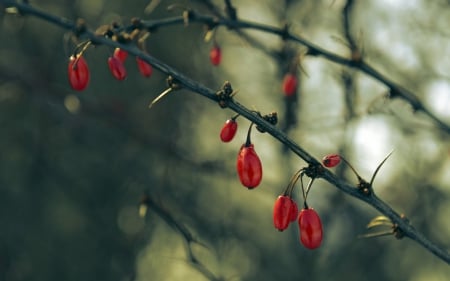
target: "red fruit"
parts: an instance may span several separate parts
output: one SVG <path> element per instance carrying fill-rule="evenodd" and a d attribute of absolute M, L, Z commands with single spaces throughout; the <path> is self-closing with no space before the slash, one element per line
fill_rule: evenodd
<path fill-rule="evenodd" d="M 71 86 L 74 90 L 80 91 L 84 90 L 87 86 L 89 82 L 90 78 L 90 74 L 88 66 L 86 61 L 83 56 L 79 55 L 76 57 L 72 55 L 69 60 L 68 69 L 68 76 L 69 82 Z"/>
<path fill-rule="evenodd" d="M 290 73 L 287 73 L 284 77 L 282 85 L 282 89 L 284 94 L 289 97 L 290 96 L 294 95 L 297 89 L 297 86 L 298 82 L 297 78 L 294 74 Z"/>
<path fill-rule="evenodd" d="M 340 162 L 341 160 L 341 156 L 337 154 L 331 154 L 326 156 L 322 159 L 322 163 L 325 167 L 329 167 L 328 168 L 337 166 Z"/>
<path fill-rule="evenodd" d="M 260 160 L 254 149 L 254 145 L 250 143 L 251 144 L 246 144 L 242 145 L 238 154 L 237 161 L 237 170 L 239 178 L 242 184 L 249 189 L 255 188 L 260 184 L 262 177 L 262 165 Z"/>
<path fill-rule="evenodd" d="M 117 58 L 122 62 L 126 62 L 125 61 L 128 55 L 128 52 L 122 49 L 118 48 L 117 47 L 114 51 L 113 56 Z"/>
<path fill-rule="evenodd" d="M 289 225 L 292 219 L 293 212 L 295 212 L 294 208 L 295 209 L 296 209 L 298 213 L 298 209 L 296 203 L 288 196 L 284 195 L 278 197 L 275 203 L 273 211 L 273 221 L 275 228 L 281 231 L 285 230 Z M 294 221 L 295 219 L 296 221 L 297 215 L 296 214 Z"/>
<path fill-rule="evenodd" d="M 298 223 L 300 231 L 300 241 L 305 247 L 309 249 L 313 249 L 317 248 L 321 245 L 323 234 L 322 228 L 322 224 L 320 218 L 314 209 L 311 208 L 301 209 L 298 219 Z"/>
<path fill-rule="evenodd" d="M 233 139 L 236 134 L 238 126 L 237 122 L 233 119 L 228 119 L 225 123 L 221 130 L 220 135 L 221 140 L 224 142 L 229 142 Z"/>
<path fill-rule="evenodd" d="M 221 48 L 217 45 L 215 45 L 210 51 L 210 55 L 209 53 L 211 63 L 215 66 L 219 65 L 221 61 Z"/>
<path fill-rule="evenodd" d="M 108 65 L 111 72 L 114 77 L 118 80 L 124 80 L 126 77 L 126 70 L 121 60 L 116 57 L 113 56 L 108 58 Z"/>
<path fill-rule="evenodd" d="M 292 203 L 290 214 L 290 221 L 293 222 L 297 220 L 299 211 L 298 208 L 298 207 L 295 201 L 291 198 L 289 199 L 293 202 Z"/>
<path fill-rule="evenodd" d="M 152 74 L 152 70 L 153 72 L 152 66 L 145 61 L 138 57 L 136 57 L 136 59 L 139 71 L 144 77 L 150 77 Z"/>

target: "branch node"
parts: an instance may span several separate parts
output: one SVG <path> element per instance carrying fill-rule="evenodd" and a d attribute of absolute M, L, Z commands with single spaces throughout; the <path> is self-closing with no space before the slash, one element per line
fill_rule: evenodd
<path fill-rule="evenodd" d="M 141 29 L 143 28 L 143 24 L 141 19 L 137 17 L 135 17 L 131 19 L 131 22 L 133 29 Z"/>
<path fill-rule="evenodd" d="M 230 82 L 229 81 L 225 81 L 225 82 L 220 90 L 216 92 L 216 96 L 220 107 L 223 108 L 224 108 L 228 107 L 228 103 L 232 100 L 233 97 L 237 92 L 233 90 L 233 89 Z"/>
<path fill-rule="evenodd" d="M 149 109 L 153 107 L 152 106 L 168 94 L 173 91 L 178 90 L 182 88 L 181 84 L 174 78 L 172 76 L 168 76 L 167 80 L 166 80 L 168 87 L 168 88 L 161 93 L 161 94 L 151 101 L 151 102 L 148 107 Z"/>
<path fill-rule="evenodd" d="M 319 163 L 311 163 L 308 165 L 309 166 L 304 168 L 304 174 L 309 177 L 312 178 L 319 178 L 323 175 L 325 168 Z"/>
<path fill-rule="evenodd" d="M 83 33 L 87 31 L 87 27 L 86 22 L 84 19 L 80 18 L 78 18 L 75 23 L 75 26 L 73 32 L 75 36 L 76 37 L 78 38 Z"/>
<path fill-rule="evenodd" d="M 373 194 L 373 190 L 372 185 L 362 178 L 360 176 L 358 179 L 359 181 L 357 185 L 357 188 L 363 195 L 368 196 L 372 194 Z"/>
<path fill-rule="evenodd" d="M 276 125 L 278 123 L 278 119 L 277 112 L 274 111 L 270 113 L 262 116 L 260 114 L 260 117 L 269 123 L 273 125 Z M 256 128 L 259 132 L 264 133 L 266 132 L 261 126 L 257 125 Z"/>
<path fill-rule="evenodd" d="M 394 224 L 393 227 L 393 229 L 394 237 L 398 239 L 403 239 L 401 238 L 405 237 L 405 232 L 400 228 L 398 224 Z M 406 222 L 409 226 L 409 219 L 405 216 L 407 215 L 401 214 L 400 216 L 402 220 Z"/>
<path fill-rule="evenodd" d="M 287 23 L 285 23 L 281 31 L 280 35 L 282 40 L 284 40 L 284 41 L 288 39 L 290 35 L 289 30 L 289 24 Z"/>

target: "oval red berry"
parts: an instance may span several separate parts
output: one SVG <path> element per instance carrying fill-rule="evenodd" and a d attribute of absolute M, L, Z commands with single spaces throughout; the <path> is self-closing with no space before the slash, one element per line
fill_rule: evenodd
<path fill-rule="evenodd" d="M 273 219 L 274 227 L 280 231 L 284 230 L 288 227 L 290 222 L 291 222 L 292 214 L 294 208 L 293 204 L 297 205 L 296 204 L 290 197 L 284 195 L 280 196 L 279 196 L 275 202 L 273 210 Z"/>
<path fill-rule="evenodd" d="M 128 52 L 122 49 L 118 48 L 117 47 L 114 51 L 113 56 L 117 58 L 122 62 L 126 62 L 125 61 L 128 55 Z"/>
<path fill-rule="evenodd" d="M 111 72 L 115 79 L 116 78 L 118 80 L 124 80 L 126 77 L 126 70 L 121 60 L 116 57 L 113 56 L 108 58 L 108 65 Z"/>
<path fill-rule="evenodd" d="M 240 180 L 243 185 L 249 189 L 253 189 L 259 185 L 262 179 L 262 165 L 260 159 L 256 153 L 254 149 L 254 144 L 247 145 L 243 144 L 238 154 L 237 161 L 237 172 Z"/>
<path fill-rule="evenodd" d="M 324 166 L 329 168 L 337 166 L 339 164 L 341 160 L 341 156 L 337 154 L 331 154 L 326 156 L 322 159 L 322 163 Z"/>
<path fill-rule="evenodd" d="M 87 86 L 89 82 L 90 78 L 90 74 L 88 66 L 86 61 L 83 56 L 78 55 L 77 57 L 73 56 L 69 57 L 68 72 L 68 79 L 71 86 L 74 90 L 80 91 L 84 90 Z"/>
<path fill-rule="evenodd" d="M 210 55 L 209 53 L 211 63 L 215 66 L 219 65 L 221 62 L 221 49 L 220 47 L 216 45 L 210 51 Z"/>
<path fill-rule="evenodd" d="M 142 76 L 146 77 L 150 77 L 151 76 L 153 71 L 152 66 L 145 61 L 138 57 L 136 57 L 136 59 L 139 71 L 140 72 Z"/>
<path fill-rule="evenodd" d="M 285 96 L 293 96 L 295 93 L 297 89 L 298 82 L 297 78 L 294 74 L 290 73 L 287 73 L 284 77 L 282 85 L 282 89 Z"/>
<path fill-rule="evenodd" d="M 238 126 L 237 122 L 233 119 L 228 119 L 225 123 L 221 130 L 220 135 L 221 140 L 224 142 L 229 142 L 233 139 L 236 134 Z"/>
<path fill-rule="evenodd" d="M 298 219 L 298 223 L 300 231 L 300 241 L 306 248 L 310 249 L 314 249 L 318 248 L 321 244 L 323 236 L 322 225 L 321 221 L 319 216 L 314 209 L 310 208 L 306 209 L 301 209 Z"/>

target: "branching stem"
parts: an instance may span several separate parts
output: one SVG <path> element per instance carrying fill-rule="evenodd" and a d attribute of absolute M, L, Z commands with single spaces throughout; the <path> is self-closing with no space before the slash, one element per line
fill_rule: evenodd
<path fill-rule="evenodd" d="M 307 47 L 309 55 L 321 56 L 332 62 L 355 68 L 375 79 L 389 88 L 392 96 L 400 97 L 409 103 L 416 110 L 420 110 L 430 117 L 443 131 L 450 134 L 450 126 L 442 121 L 430 112 L 417 98 L 414 94 L 398 85 L 376 70 L 362 59 L 356 63 L 351 59 L 339 56 L 289 32 L 284 28 L 280 28 L 238 19 L 226 18 L 217 19 L 217 17 L 201 15 L 190 11 L 189 23 L 195 22 L 215 26 L 224 26 L 233 30 L 246 29 L 257 30 L 279 36 Z M 368 196 L 362 194 L 351 184 L 337 177 L 325 168 L 321 177 L 343 192 L 363 201 L 370 205 L 386 216 L 401 229 L 404 235 L 416 242 L 448 264 L 450 263 L 450 255 L 447 251 L 433 243 L 406 221 L 387 204 L 372 193 Z M 95 44 L 121 48 L 132 55 L 137 56 L 149 63 L 156 69 L 174 78 L 184 88 L 218 103 L 218 99 L 214 91 L 186 76 L 170 66 L 147 54 L 131 44 L 121 44 L 108 38 L 97 35 L 90 30 L 86 29 L 80 34 L 80 38 L 89 40 Z M 254 123 L 278 140 L 310 165 L 320 165 L 320 162 L 313 157 L 301 147 L 278 129 L 250 110 L 233 99 L 228 102 L 227 107 Z M 64 29 L 73 31 L 77 30 L 77 26 L 73 21 L 53 15 L 38 9 L 26 3 L 9 0 L 0 0 L 0 5 L 7 7 L 16 7 L 22 15 L 29 15 L 39 18 Z M 144 27 L 149 30 L 159 27 L 171 25 L 184 25 L 186 19 L 182 16 L 153 21 L 142 21 Z M 173 226 L 181 232 L 188 242 L 194 241 L 181 226 L 172 222 Z"/>

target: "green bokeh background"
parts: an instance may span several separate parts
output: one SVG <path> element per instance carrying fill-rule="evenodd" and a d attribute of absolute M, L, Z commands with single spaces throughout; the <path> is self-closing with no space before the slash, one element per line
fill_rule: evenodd
<path fill-rule="evenodd" d="M 222 123 L 234 113 L 185 90 L 170 94 L 148 111 L 147 104 L 165 89 L 165 75 L 157 71 L 148 79 L 139 76 L 132 56 L 126 62 L 128 78 L 120 82 L 111 78 L 106 61 L 113 50 L 100 46 L 89 50 L 85 55 L 91 71 L 91 81 L 87 90 L 79 93 L 71 90 L 67 82 L 67 59 L 70 53 L 65 44 L 66 31 L 35 18 L 2 14 L 0 26 L 0 280 L 206 280 L 199 270 L 189 262 L 183 237 L 162 217 L 150 209 L 144 219 L 138 216 L 139 201 L 143 193 L 206 246 L 192 244 L 193 253 L 216 276 L 228 280 L 381 280 L 444 281 L 450 277 L 449 266 L 409 239 L 397 240 L 392 237 L 360 239 L 368 222 L 379 214 L 372 208 L 347 196 L 320 179 L 314 184 L 309 201 L 322 217 L 325 235 L 322 247 L 314 251 L 307 250 L 298 243 L 298 231 L 295 224 L 281 234 L 272 227 L 272 209 L 275 198 L 283 191 L 293 173 L 306 165 L 267 134 L 253 133 L 252 139 L 265 167 L 262 185 L 250 192 L 239 184 L 234 168 L 237 151 L 244 140 L 249 122 L 240 118 L 237 138 L 229 144 L 221 143 L 218 136 Z M 449 135 L 439 130 L 422 112 L 414 113 L 404 101 L 383 99 L 387 88 L 367 76 L 316 57 L 306 57 L 302 62 L 301 89 L 295 109 L 297 124 L 287 133 L 315 157 L 341 151 L 365 178 L 369 178 L 377 165 L 391 149 L 395 152 L 382 169 L 375 183 L 376 193 L 399 212 L 405 213 L 415 227 L 446 250 L 450 244 L 450 178 Z M 450 124 L 449 6 L 447 1 L 384 1 L 358 1 L 352 13 L 352 32 L 364 50 L 365 59 L 382 73 L 412 91 L 441 119 Z M 151 35 L 147 44 L 149 53 L 188 76 L 213 89 L 218 89 L 228 79 L 239 92 L 235 98 L 248 107 L 264 112 L 278 111 L 283 126 L 285 106 L 279 87 L 285 68 L 283 61 L 248 43 L 232 31 L 219 27 L 215 36 L 223 51 L 223 63 L 217 68 L 209 63 L 208 53 L 213 43 L 203 41 L 204 27 L 197 24 L 162 28 Z M 241 18 L 276 26 L 289 22 L 292 31 L 337 54 L 349 56 L 348 49 L 339 38 L 343 38 L 341 13 L 344 1 L 233 1 Z M 149 14 L 144 13 L 146 1 L 86 1 L 33 1 L 35 5 L 51 13 L 71 19 L 84 18 L 91 29 L 113 21 L 128 23 L 130 18 L 157 19 L 181 14 L 181 10 L 167 11 L 167 5 L 178 3 L 204 13 L 211 13 L 204 3 L 213 3 L 222 10 L 224 1 L 163 1 Z M 286 45 L 277 36 L 249 31 L 250 35 L 269 50 L 279 53 Z M 354 79 L 355 93 L 350 103 L 341 78 L 343 71 Z M 355 177 L 343 167 L 336 171 L 351 182 Z M 297 52 L 305 51 L 301 46 L 288 45 Z M 295 198 L 301 203 L 299 191 Z"/>

